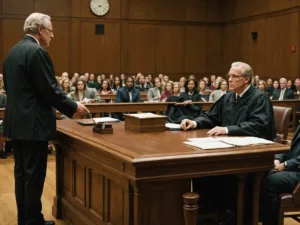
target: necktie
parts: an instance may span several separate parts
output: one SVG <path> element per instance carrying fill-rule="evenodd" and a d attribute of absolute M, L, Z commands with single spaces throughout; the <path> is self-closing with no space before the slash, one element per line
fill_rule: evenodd
<path fill-rule="evenodd" d="M 283 100 L 284 93 L 284 89 L 283 91 L 282 89 L 280 95 L 279 100 Z"/>
<path fill-rule="evenodd" d="M 238 95 L 237 95 L 236 99 L 236 103 L 238 103 L 241 97 Z"/>

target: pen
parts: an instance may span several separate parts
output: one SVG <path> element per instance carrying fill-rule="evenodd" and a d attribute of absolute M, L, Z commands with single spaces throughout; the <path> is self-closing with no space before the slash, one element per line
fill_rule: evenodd
<path fill-rule="evenodd" d="M 97 124 L 93 118 L 92 119 L 92 114 L 90 113 L 88 113 L 89 118 L 92 120 L 95 125 Z"/>

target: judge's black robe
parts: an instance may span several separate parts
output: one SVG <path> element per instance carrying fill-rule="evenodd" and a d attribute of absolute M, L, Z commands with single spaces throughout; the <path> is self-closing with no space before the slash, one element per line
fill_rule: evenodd
<path fill-rule="evenodd" d="M 235 136 L 252 136 L 264 138 L 272 141 L 275 137 L 275 128 L 273 107 L 268 96 L 255 87 L 251 86 L 237 102 L 235 92 L 230 92 L 224 95 L 216 102 L 213 105 L 209 110 L 203 113 L 194 120 L 197 122 L 197 128 L 210 129 L 216 126 L 228 127 L 228 135 Z"/>

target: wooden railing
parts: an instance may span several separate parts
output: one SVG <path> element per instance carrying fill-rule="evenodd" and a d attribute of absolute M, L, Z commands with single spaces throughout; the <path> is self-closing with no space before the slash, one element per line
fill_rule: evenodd
<path fill-rule="evenodd" d="M 104 112 L 112 112 L 110 113 L 117 112 L 154 112 L 158 113 L 163 112 L 167 110 L 168 105 L 172 105 L 176 103 L 174 102 L 164 102 L 166 103 L 158 102 L 150 103 L 146 102 L 148 103 L 102 103 L 90 104 L 86 104 L 86 106 L 90 111 L 91 113 L 98 114 L 99 117 L 99 113 Z M 292 118 L 293 130 L 295 130 L 296 122 L 296 117 L 297 113 L 296 110 L 297 106 L 300 106 L 300 100 L 282 100 L 278 101 L 272 101 L 273 106 L 290 107 L 292 110 Z M 202 108 L 202 110 L 206 111 L 207 110 L 211 107 L 213 103 L 205 102 L 198 102 L 193 104 L 200 104 Z M 0 118 L 4 118 L 4 108 L 0 108 Z M 58 116 L 61 115 L 58 111 L 57 113 Z"/>

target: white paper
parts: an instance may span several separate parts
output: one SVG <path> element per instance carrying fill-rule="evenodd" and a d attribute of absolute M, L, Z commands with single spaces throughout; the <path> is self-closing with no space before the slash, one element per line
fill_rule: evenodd
<path fill-rule="evenodd" d="M 173 129 L 181 129 L 181 128 L 180 124 L 170 123 L 166 123 L 165 126 L 166 128 Z"/>
<path fill-rule="evenodd" d="M 273 144 L 274 142 L 261 138 L 253 137 L 215 137 L 215 139 L 226 143 L 229 144 L 236 146 L 243 146 L 256 145 Z"/>
<path fill-rule="evenodd" d="M 139 118 L 151 118 L 156 117 L 160 117 L 162 116 L 152 113 L 139 113 L 137 114 L 128 114 L 131 116 Z"/>
<path fill-rule="evenodd" d="M 114 118 L 108 117 L 101 117 L 99 118 L 94 118 L 95 122 L 97 123 L 112 122 L 118 122 L 119 120 Z"/>
<path fill-rule="evenodd" d="M 228 148 L 232 148 L 235 146 L 231 145 L 221 142 L 182 142 L 185 144 L 193 146 L 198 148 L 205 149 L 213 149 Z"/>
<path fill-rule="evenodd" d="M 203 138 L 188 138 L 188 141 L 195 142 L 221 142 L 213 137 L 205 137 Z"/>

